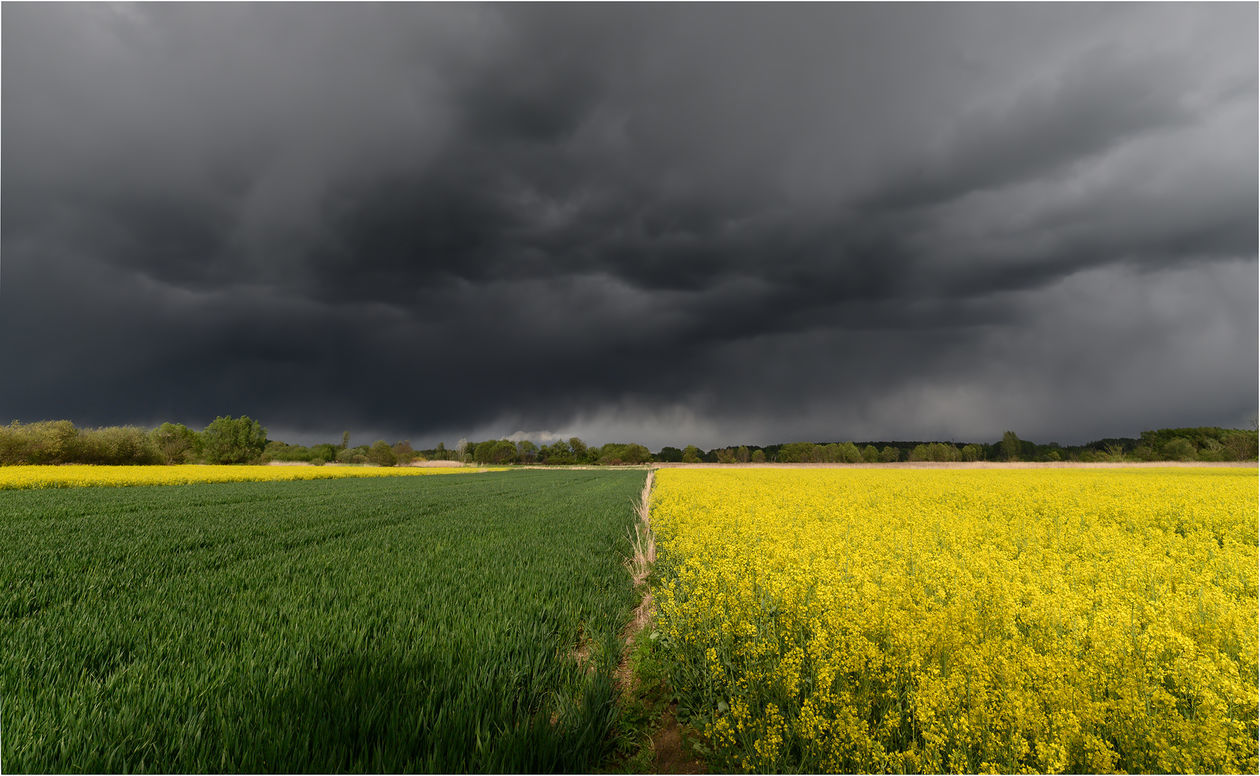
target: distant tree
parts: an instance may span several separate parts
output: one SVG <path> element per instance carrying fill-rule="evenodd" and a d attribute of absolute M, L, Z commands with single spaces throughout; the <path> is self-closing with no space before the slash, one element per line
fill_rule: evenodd
<path fill-rule="evenodd" d="M 750 460 L 750 452 L 748 447 L 744 445 L 740 445 L 735 452 L 735 457 L 738 462 L 743 463 L 748 463 Z"/>
<path fill-rule="evenodd" d="M 888 445 L 881 450 L 879 458 L 881 462 L 898 462 L 901 457 L 901 453 L 899 449 L 890 445 Z"/>
<path fill-rule="evenodd" d="M 340 448 L 342 450 L 348 449 L 349 443 L 351 436 L 350 432 L 348 430 L 343 432 Z"/>
<path fill-rule="evenodd" d="M 518 460 L 518 452 L 516 444 L 508 440 L 504 439 L 495 441 L 493 444 L 490 462 L 496 465 L 504 465 L 516 463 Z"/>
<path fill-rule="evenodd" d="M 321 465 L 336 460 L 339 450 L 338 446 L 327 443 L 316 444 L 310 447 L 310 462 L 316 465 Z"/>
<path fill-rule="evenodd" d="M 252 462 L 259 458 L 266 444 L 266 430 L 257 422 L 245 415 L 238 418 L 223 416 L 212 421 L 201 434 L 204 458 L 210 463 L 225 464 L 235 464 Z"/>
<path fill-rule="evenodd" d="M 844 442 L 838 446 L 839 458 L 840 462 L 853 464 L 863 462 L 862 453 L 853 442 Z"/>
<path fill-rule="evenodd" d="M 984 451 L 983 446 L 973 443 L 964 446 L 961 451 L 962 460 L 968 462 L 980 461 L 983 457 Z"/>
<path fill-rule="evenodd" d="M 1009 430 L 1004 432 L 1000 447 L 1004 461 L 1019 461 L 1022 447 L 1022 442 L 1014 432 Z"/>
<path fill-rule="evenodd" d="M 446 460 L 447 453 L 444 442 L 438 442 L 434 451 L 434 460 Z"/>
<path fill-rule="evenodd" d="M 6 429 L 5 463 L 26 464 L 49 464 L 66 463 L 80 460 L 80 432 L 69 419 L 22 424 L 15 421 Z"/>
<path fill-rule="evenodd" d="M 366 446 L 356 446 L 358 447 L 348 448 L 341 450 L 337 453 L 336 459 L 338 463 L 353 464 L 362 464 L 367 462 L 367 456 L 371 449 Z"/>
<path fill-rule="evenodd" d="M 488 440 L 477 444 L 473 447 L 472 454 L 473 461 L 480 464 L 486 464 L 493 463 L 493 458 L 496 441 Z"/>
<path fill-rule="evenodd" d="M 824 462 L 827 457 L 827 449 L 821 445 L 805 442 L 786 443 L 780 447 L 777 459 L 781 462 L 795 462 L 799 463 L 812 462 Z"/>
<path fill-rule="evenodd" d="M 529 440 L 523 440 L 517 443 L 517 448 L 519 460 L 523 463 L 533 463 L 537 462 L 539 451 L 538 445 Z"/>
<path fill-rule="evenodd" d="M 77 461 L 84 463 L 111 465 L 149 465 L 162 463 L 163 459 L 152 439 L 150 433 L 139 427 L 133 426 L 112 426 L 93 429 L 84 429 L 79 432 Z"/>
<path fill-rule="evenodd" d="M 683 451 L 676 447 L 666 446 L 661 448 L 660 452 L 656 456 L 657 460 L 663 462 L 681 462 L 683 459 Z"/>
<path fill-rule="evenodd" d="M 182 424 L 166 422 L 151 432 L 151 438 L 165 464 L 182 464 L 190 462 L 197 457 L 200 440 L 198 433 Z"/>
<path fill-rule="evenodd" d="M 458 441 L 456 449 L 457 459 L 461 462 L 467 462 L 468 458 L 468 449 L 469 443 L 467 439 L 462 438 Z"/>
<path fill-rule="evenodd" d="M 392 448 L 393 453 L 397 464 L 402 465 L 410 464 L 417 456 L 416 452 L 409 441 L 404 440 L 396 443 Z"/>
<path fill-rule="evenodd" d="M 393 450 L 389 444 L 383 440 L 378 440 L 370 446 L 366 457 L 368 462 L 380 466 L 394 466 L 397 462 L 397 458 Z"/>
<path fill-rule="evenodd" d="M 261 458 L 263 462 L 274 461 L 305 462 L 310 460 L 311 454 L 307 447 L 299 445 L 290 445 L 284 442 L 276 440 L 269 440 L 264 448 Z"/>
<path fill-rule="evenodd" d="M 544 446 L 540 452 L 543 463 L 550 465 L 573 465 L 577 462 L 567 441 L 559 440 L 550 445 Z"/>
<path fill-rule="evenodd" d="M 864 446 L 861 451 L 862 461 L 866 463 L 876 463 L 879 459 L 879 451 L 872 445 L 869 444 Z"/>
<path fill-rule="evenodd" d="M 683 449 L 682 462 L 687 463 L 699 463 L 701 460 L 701 451 L 694 445 L 688 445 Z"/>
<path fill-rule="evenodd" d="M 647 447 L 636 443 L 631 443 L 624 446 L 621 457 L 624 463 L 635 465 L 644 463 L 650 460 L 651 454 Z"/>
<path fill-rule="evenodd" d="M 751 463 L 766 463 L 766 456 L 764 450 L 759 448 L 753 451 L 751 455 Z"/>
<path fill-rule="evenodd" d="M 1253 430 L 1235 430 L 1222 440 L 1225 460 L 1244 461 L 1253 461 L 1258 459 L 1257 451 L 1258 447 L 1257 431 Z"/>
<path fill-rule="evenodd" d="M 587 445 L 579 438 L 575 436 L 568 440 L 569 447 L 575 460 L 579 462 L 589 458 Z"/>
<path fill-rule="evenodd" d="M 1124 447 L 1120 444 L 1110 444 L 1105 447 L 1105 459 L 1114 462 L 1122 462 L 1125 456 Z"/>
<path fill-rule="evenodd" d="M 1190 461 L 1195 460 L 1197 456 L 1197 452 L 1193 443 L 1188 439 L 1181 437 L 1177 437 L 1170 440 L 1163 445 L 1162 450 L 1163 457 L 1169 460 L 1182 461 Z"/>
<path fill-rule="evenodd" d="M 734 450 L 728 447 L 714 450 L 718 463 L 725 464 L 732 464 L 736 462 L 736 456 Z"/>
<path fill-rule="evenodd" d="M 936 442 L 927 444 L 919 444 L 912 449 L 909 460 L 914 461 L 949 462 L 961 461 L 961 453 L 954 445 Z"/>

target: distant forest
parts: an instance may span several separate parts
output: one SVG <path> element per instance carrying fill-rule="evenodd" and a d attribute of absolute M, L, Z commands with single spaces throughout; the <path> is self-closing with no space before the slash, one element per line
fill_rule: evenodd
<path fill-rule="evenodd" d="M 849 463 L 1011 461 L 1050 462 L 1257 461 L 1257 430 L 1206 427 L 1145 430 L 1136 438 L 1108 438 L 1077 446 L 1028 442 L 1010 430 L 993 443 L 940 441 L 795 442 L 765 446 L 741 445 L 704 450 L 692 444 L 681 448 L 667 445 L 655 453 L 637 443 L 613 443 L 590 447 L 577 437 L 541 445 L 528 441 L 492 440 L 415 450 L 408 441 L 351 446 L 349 431 L 338 442 L 303 446 L 268 439 L 265 427 L 248 417 L 219 417 L 199 431 L 171 422 L 152 429 L 130 426 L 79 428 L 66 419 L 25 424 L 16 421 L 0 428 L 0 465 L 79 463 L 121 465 L 205 463 L 222 464 L 266 463 L 271 461 L 392 466 L 427 460 L 446 460 L 493 465 L 637 465 L 649 463 Z"/>

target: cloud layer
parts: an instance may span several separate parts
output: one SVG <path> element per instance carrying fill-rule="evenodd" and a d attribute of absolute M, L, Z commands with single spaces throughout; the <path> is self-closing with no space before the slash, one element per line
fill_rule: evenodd
<path fill-rule="evenodd" d="M 284 439 L 334 439 L 342 430 L 427 443 L 532 432 L 671 445 L 863 438 L 993 439 L 1008 427 L 1028 438 L 1074 442 L 1162 425 L 1244 424 L 1257 407 L 1257 11 L 1253 5 L 935 6 L 53 5 L 17 5 L 3 9 L 3 260 L 0 290 L 0 414 L 23 420 L 65 416 L 84 424 L 177 420 L 200 425 L 219 413 L 250 413 Z"/>

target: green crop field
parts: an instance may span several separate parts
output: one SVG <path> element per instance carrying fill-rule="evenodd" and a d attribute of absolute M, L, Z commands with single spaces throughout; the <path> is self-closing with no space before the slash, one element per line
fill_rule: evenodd
<path fill-rule="evenodd" d="M 27 491 L 0 493 L 0 754 L 9 772 L 256 772 L 590 770 L 604 754 L 615 717 L 611 676 L 618 654 L 618 632 L 630 615 L 635 596 L 624 561 L 642 471 L 519 471 L 468 476 Z"/>

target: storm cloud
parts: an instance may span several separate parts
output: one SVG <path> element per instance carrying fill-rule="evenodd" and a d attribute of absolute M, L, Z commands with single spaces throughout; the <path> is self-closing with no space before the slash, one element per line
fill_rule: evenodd
<path fill-rule="evenodd" d="M 425 445 L 521 433 L 675 445 L 853 439 L 995 439 L 1008 427 L 1031 439 L 1076 442 L 1163 426 L 1247 424 L 1257 409 L 1257 10 L 1252 4 L 459 5 L 139 5 L 4 5 L 0 416 L 22 420 L 67 417 L 82 425 L 179 421 L 198 426 L 220 414 L 251 414 L 286 441 L 335 441 L 343 430 Z"/>

